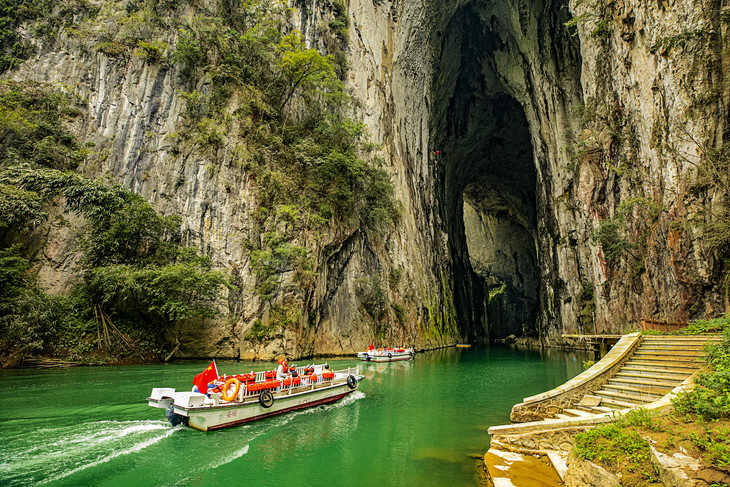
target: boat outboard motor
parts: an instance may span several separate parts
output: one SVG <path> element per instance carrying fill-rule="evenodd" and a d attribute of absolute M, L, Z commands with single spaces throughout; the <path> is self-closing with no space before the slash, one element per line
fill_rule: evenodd
<path fill-rule="evenodd" d="M 188 418 L 175 413 L 174 410 L 174 405 L 171 403 L 166 412 L 166 417 L 172 426 L 178 426 L 179 424 L 183 424 L 187 425 L 187 420 Z"/>

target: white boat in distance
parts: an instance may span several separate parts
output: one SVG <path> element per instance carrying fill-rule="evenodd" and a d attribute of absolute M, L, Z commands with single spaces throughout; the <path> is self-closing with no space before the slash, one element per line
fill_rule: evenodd
<path fill-rule="evenodd" d="M 415 354 L 415 350 L 408 348 L 371 348 L 363 352 L 358 352 L 357 356 L 363 361 L 382 362 L 407 360 L 412 359 Z"/>
<path fill-rule="evenodd" d="M 303 375 L 304 368 L 297 368 L 297 376 L 281 380 L 275 380 L 276 371 L 265 371 L 241 375 L 220 377 L 226 381 L 219 387 L 220 391 L 207 394 L 185 391 L 178 392 L 173 388 L 153 388 L 151 394 L 147 399 L 149 406 L 166 410 L 166 416 L 173 426 L 182 424 L 201 431 L 209 431 L 233 426 L 293 411 L 336 402 L 358 389 L 359 382 L 364 376 L 360 375 L 358 366 L 335 371 L 326 370 L 323 365 L 315 365 L 313 375 Z"/>

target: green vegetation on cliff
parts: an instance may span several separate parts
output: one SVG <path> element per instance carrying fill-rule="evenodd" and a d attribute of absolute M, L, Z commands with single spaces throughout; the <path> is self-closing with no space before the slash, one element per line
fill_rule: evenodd
<path fill-rule="evenodd" d="M 199 150 L 218 151 L 231 133 L 240 136 L 240 142 L 234 149 L 234 160 L 255 176 L 260 206 L 261 231 L 266 232 L 278 227 L 285 208 L 293 208 L 298 216 L 288 241 L 329 224 L 378 228 L 397 220 L 398 214 L 388 173 L 381 168 L 383 161 L 370 155 L 373 147 L 366 144 L 364 126 L 346 117 L 350 101 L 338 76 L 345 68 L 343 61 L 333 54 L 323 55 L 307 45 L 298 31 L 286 32 L 281 20 L 283 13 L 269 1 L 243 3 L 234 17 L 222 5 L 218 15 L 200 15 L 182 27 L 172 58 L 193 88 L 208 80 L 212 81 L 208 91 L 194 89 L 184 95 L 187 102 L 187 118 L 179 133 L 180 149 L 191 144 Z M 332 38 L 333 33 L 325 30 L 318 34 L 336 48 L 341 49 Z M 255 250 L 276 251 L 272 246 Z"/>
<path fill-rule="evenodd" d="M 730 294 L 730 160 L 726 137 L 717 135 L 725 117 L 728 86 L 722 81 L 727 78 L 726 43 L 720 33 L 730 25 L 730 18 L 718 9 L 706 9 L 696 5 L 687 6 L 699 15 L 694 22 L 661 21 L 654 24 L 655 35 L 650 45 L 640 46 L 634 40 L 641 31 L 636 24 L 636 13 L 620 3 L 606 0 L 575 0 L 570 9 L 574 16 L 566 25 L 581 35 L 581 42 L 596 60 L 593 70 L 594 84 L 574 125 L 580 129 L 566 148 L 570 161 L 568 168 L 578 178 L 600 174 L 590 204 L 599 221 L 592 233 L 593 242 L 600 245 L 607 282 L 603 294 L 611 301 L 618 299 L 630 300 L 650 282 L 657 288 L 657 260 L 670 261 L 678 273 L 686 272 L 680 263 L 692 253 L 706 269 L 692 277 L 693 285 L 689 291 L 695 304 L 688 309 L 690 317 L 701 316 L 702 302 L 716 306 L 724 290 L 726 301 Z M 651 87 L 674 99 L 672 109 L 651 111 L 629 100 L 628 92 L 615 81 L 636 68 L 621 65 L 614 55 L 618 46 L 630 46 L 631 52 L 641 52 L 657 65 L 664 63 L 676 65 L 676 75 L 681 72 L 682 83 L 660 83 Z M 660 191 L 649 190 L 656 167 L 677 167 L 677 178 L 654 186 Z M 657 11 L 673 11 L 664 3 Z M 663 76 L 663 69 L 658 67 L 659 79 Z"/>
<path fill-rule="evenodd" d="M 222 148 L 228 146 L 234 162 L 254 177 L 258 206 L 254 214 L 256 226 L 247 241 L 253 270 L 257 280 L 254 291 L 272 306 L 268 325 L 258 322 L 248 338 L 259 340 L 291 326 L 291 316 L 302 315 L 302 307 L 313 288 L 322 247 L 327 244 L 324 235 L 348 235 L 360 228 L 377 233 L 398 221 L 399 212 L 390 178 L 383 166 L 385 162 L 374 154 L 375 147 L 367 142 L 364 126 L 347 116 L 352 106 L 340 80 L 347 68 L 343 53 L 344 29 L 347 25 L 344 5 L 338 2 L 323 4 L 323 8 L 332 8 L 334 19 L 328 26 L 319 26 L 316 37 L 330 54 L 324 55 L 309 45 L 300 32 L 290 30 L 282 21 L 288 14 L 278 3 L 263 1 L 238 2 L 235 9 L 222 2 L 216 12 L 200 12 L 191 22 L 182 22 L 171 60 L 179 68 L 190 90 L 183 94 L 187 104 L 186 118 L 177 133 L 178 151 L 194 150 L 207 154 L 216 162 L 224 159 Z M 383 313 L 367 313 L 378 324 L 384 319 Z M 281 288 L 284 281 L 294 284 L 284 292 Z"/>
<path fill-rule="evenodd" d="M 0 356 L 11 365 L 29 355 L 68 346 L 67 355 L 82 355 L 92 347 L 109 348 L 115 339 L 128 348 L 127 353 L 148 354 L 154 351 L 168 325 L 177 321 L 214 314 L 213 304 L 221 290 L 230 283 L 225 274 L 213 270 L 209 259 L 181 245 L 178 218 L 160 216 L 139 196 L 106 180 L 89 178 L 68 170 L 84 160 L 87 151 L 66 128 L 68 118 L 77 116 L 70 98 L 45 86 L 5 82 L 0 85 L 0 128 L 3 142 L 0 146 L 0 200 L 0 219 L 3 236 L 0 246 L 0 276 L 4 277 L 0 290 Z M 77 250 L 81 257 L 76 269 L 82 276 L 71 294 L 64 296 L 51 296 L 41 290 L 30 270 L 34 257 L 27 234 L 48 219 L 53 202 L 62 203 L 65 210 L 85 219 L 84 233 L 79 236 Z M 63 224 L 64 213 L 59 213 L 54 222 Z"/>
<path fill-rule="evenodd" d="M 255 334 L 265 338 L 272 324 L 288 328 L 299 322 L 314 285 L 322 247 L 361 229 L 378 236 L 398 220 L 399 212 L 390 178 L 361 124 L 349 117 L 353 107 L 341 81 L 348 66 L 344 54 L 348 23 L 344 2 L 316 2 L 333 19 L 304 36 L 289 25 L 293 12 L 279 2 L 267 0 L 225 0 L 211 4 L 144 0 L 107 1 L 92 5 L 82 0 L 63 0 L 57 4 L 20 2 L 16 11 L 10 3 L 2 4 L 4 71 L 11 70 L 34 55 L 63 47 L 83 59 L 105 58 L 110 67 L 142 63 L 173 74 L 185 111 L 170 136 L 173 157 L 203 159 L 210 173 L 236 165 L 252 180 L 258 206 L 252 209 L 253 234 L 244 236 L 256 281 L 254 291 L 270 306 L 269 323 L 258 327 Z M 0 87 L 0 128 L 5 136 L 0 143 L 0 227 L 6 235 L 0 245 L 13 284 L 0 295 L 3 330 L 7 331 L 1 354 L 15 358 L 64 346 L 70 355 L 88 353 L 89 343 L 122 347 L 134 340 L 136 350 L 161 352 L 170 342 L 163 336 L 173 323 L 208 316 L 223 303 L 213 301 L 230 280 L 212 268 L 212 262 L 182 245 L 178 219 L 160 216 L 138 196 L 104 179 L 87 179 L 75 170 L 95 175 L 108 155 L 74 137 L 72 127 L 83 130 L 86 103 L 49 86 L 5 83 Z M 73 228 L 78 217 L 84 220 L 84 233 L 76 238 L 76 262 L 64 272 L 75 272 L 79 281 L 68 295 L 49 296 L 35 283 L 43 237 L 38 228 L 49 225 Z M 44 332 L 29 346 L 31 325 L 22 321 L 31 307 L 20 298 L 37 297 L 36 309 L 61 310 L 35 319 Z M 283 292 L 281 286 L 287 282 L 295 285 Z M 105 329 L 112 329 L 111 338 L 103 338 Z"/>

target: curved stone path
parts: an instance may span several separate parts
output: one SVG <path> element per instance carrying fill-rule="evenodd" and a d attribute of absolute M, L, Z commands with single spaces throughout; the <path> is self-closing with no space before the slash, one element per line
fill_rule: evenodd
<path fill-rule="evenodd" d="M 598 363 L 575 378 L 552 390 L 528 398 L 512 408 L 511 419 L 513 424 L 491 427 L 488 431 L 492 438 L 489 452 L 485 456 L 485 467 L 494 484 L 503 487 L 524 485 L 524 471 L 519 473 L 520 479 L 512 479 L 505 464 L 515 463 L 520 455 L 547 459 L 562 480 L 566 470 L 565 461 L 574 444 L 574 435 L 600 424 L 613 421 L 617 416 L 638 407 L 654 410 L 668 407 L 676 394 L 693 386 L 692 378 L 702 366 L 703 347 L 709 343 L 722 341 L 722 337 L 718 335 L 685 336 L 673 335 L 642 335 L 635 333 L 624 336 Z M 554 484 L 544 484 L 547 473 L 535 464 L 534 470 L 542 485 L 561 485 L 560 480 Z"/>

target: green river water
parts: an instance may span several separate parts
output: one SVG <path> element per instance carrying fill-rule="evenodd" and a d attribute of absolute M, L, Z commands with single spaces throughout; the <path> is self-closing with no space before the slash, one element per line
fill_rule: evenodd
<path fill-rule="evenodd" d="M 525 397 L 551 389 L 581 372 L 587 353 L 577 352 L 516 350 L 508 347 L 473 347 L 469 349 L 454 348 L 421 353 L 412 361 L 383 364 L 365 363 L 354 360 L 329 360 L 334 367 L 360 364 L 365 379 L 358 390 L 340 402 L 209 433 L 168 425 L 163 410 L 148 407 L 145 400 L 154 386 L 190 390 L 193 376 L 203 370 L 209 361 L 162 365 L 79 368 L 60 370 L 22 370 L 0 371 L 0 486 L 56 485 L 61 486 L 244 486 L 263 485 L 288 486 L 477 486 L 482 457 L 489 447 L 488 426 L 508 423 L 510 408 Z M 231 374 L 273 368 L 273 364 L 217 361 L 219 372 Z"/>

